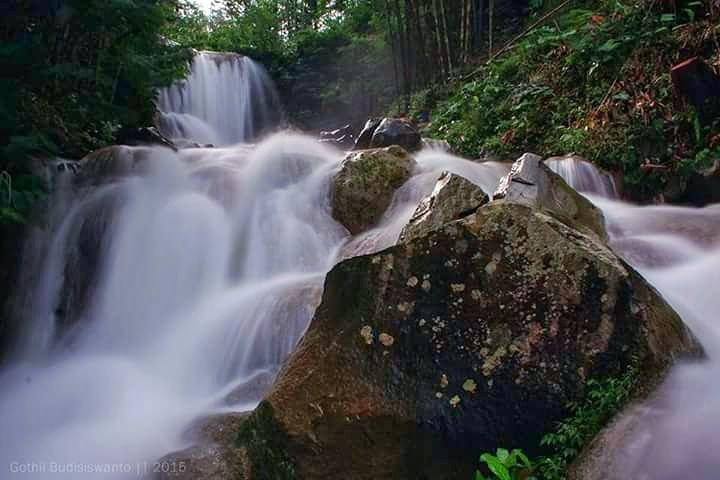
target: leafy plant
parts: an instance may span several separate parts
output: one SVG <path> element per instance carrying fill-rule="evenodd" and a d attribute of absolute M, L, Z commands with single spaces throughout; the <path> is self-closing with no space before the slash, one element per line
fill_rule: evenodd
<path fill-rule="evenodd" d="M 527 456 L 519 449 L 515 449 L 511 452 L 502 448 L 498 448 L 495 455 L 489 453 L 485 453 L 480 456 L 480 460 L 487 465 L 488 469 L 492 472 L 493 476 L 488 479 L 481 473 L 478 470 L 475 475 L 475 480 L 488 480 L 492 479 L 503 480 L 537 480 L 532 474 L 533 465 Z"/>
<path fill-rule="evenodd" d="M 555 454 L 542 458 L 537 465 L 537 469 L 544 480 L 561 480 L 565 479 L 567 468 L 582 450 L 600 431 L 608 422 L 628 401 L 637 383 L 639 372 L 637 358 L 633 358 L 631 364 L 622 376 L 601 381 L 591 379 L 586 383 L 587 392 L 582 401 L 569 403 L 570 416 L 558 423 L 554 431 L 545 435 L 540 444 L 553 450 Z"/>
<path fill-rule="evenodd" d="M 0 174 L 0 224 L 15 223 L 27 223 L 29 219 L 29 215 L 36 202 L 46 196 L 46 187 L 39 177 L 27 175 L 18 175 L 14 177 L 7 171 L 2 171 Z"/>
<path fill-rule="evenodd" d="M 579 6 L 556 17 L 553 22 L 537 28 L 505 54 L 478 71 L 475 77 L 461 85 L 432 111 L 432 133 L 447 140 L 460 153 L 474 158 L 488 152 L 509 159 L 528 150 L 549 155 L 576 152 L 608 170 L 622 172 L 629 192 L 641 199 L 647 199 L 662 191 L 670 177 L 686 178 L 693 170 L 706 164 L 707 151 L 713 152 L 712 134 L 717 128 L 699 130 L 698 121 L 688 116 L 691 109 L 674 92 L 669 73 L 671 67 L 679 61 L 675 52 L 688 50 L 713 52 L 713 45 L 694 32 L 711 27 L 714 21 L 703 14 L 705 2 L 679 2 L 677 14 L 666 15 L 653 1 L 624 2 L 613 0 L 577 2 Z M 647 163 L 663 166 L 648 173 L 644 167 Z"/>
<path fill-rule="evenodd" d="M 569 416 L 558 423 L 553 431 L 545 435 L 541 441 L 542 446 L 554 452 L 533 462 L 519 448 L 511 451 L 498 447 L 495 455 L 488 453 L 482 454 L 480 458 L 494 476 L 487 479 L 477 470 L 474 480 L 565 480 L 568 468 L 580 452 L 607 424 L 610 419 L 627 403 L 636 387 L 639 374 L 639 357 L 633 357 L 626 371 L 620 376 L 599 381 L 591 379 L 586 382 L 586 392 L 582 399 L 568 404 Z"/>

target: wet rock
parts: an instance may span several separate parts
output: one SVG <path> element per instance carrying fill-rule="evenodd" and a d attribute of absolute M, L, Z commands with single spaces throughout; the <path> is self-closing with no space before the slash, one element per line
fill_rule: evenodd
<path fill-rule="evenodd" d="M 183 450 L 169 454 L 162 458 L 147 465 L 148 472 L 144 477 L 149 480 L 195 480 L 199 479 L 208 480 L 221 480 L 241 478 L 249 478 L 246 470 L 245 451 L 236 445 L 236 436 L 242 425 L 248 417 L 248 413 L 231 413 L 211 417 L 202 420 L 193 425 L 186 434 L 188 438 L 194 445 Z"/>
<path fill-rule="evenodd" d="M 215 148 L 215 145 L 208 143 L 201 143 L 195 142 L 191 140 L 185 139 L 176 139 L 172 140 L 178 149 L 196 149 Z"/>
<path fill-rule="evenodd" d="M 393 145 L 397 145 L 402 147 L 409 152 L 414 152 L 418 150 L 422 147 L 422 140 L 420 135 L 414 126 L 407 119 L 391 118 L 384 118 L 375 130 L 373 134 L 370 146 L 374 148 L 387 147 Z"/>
<path fill-rule="evenodd" d="M 116 138 L 116 143 L 120 145 L 138 146 L 145 145 L 157 145 L 164 146 L 176 151 L 178 149 L 173 142 L 162 134 L 156 127 L 141 127 L 139 128 L 125 128 L 121 129 Z"/>
<path fill-rule="evenodd" d="M 720 78 L 700 57 L 693 57 L 674 66 L 671 70 L 671 77 L 675 91 L 687 99 L 695 108 L 698 112 L 701 120 L 708 125 L 720 116 Z"/>
<path fill-rule="evenodd" d="M 707 169 L 692 173 L 687 180 L 684 194 L 678 199 L 678 203 L 685 203 L 700 207 L 715 203 L 720 203 L 720 159 L 715 161 L 713 166 Z"/>
<path fill-rule="evenodd" d="M 502 179 L 494 195 L 494 199 L 510 203 L 517 203 L 551 211 L 583 232 L 596 235 L 603 240 L 607 240 L 604 218 L 602 212 L 589 201 L 566 183 L 562 178 L 547 167 L 538 155 L 526 153 L 514 163 L 509 174 Z"/>
<path fill-rule="evenodd" d="M 471 478 L 479 452 L 493 450 L 500 445 L 512 445 L 536 455 L 540 438 L 567 414 L 566 403 L 582 398 L 587 380 L 615 377 L 624 372 L 634 356 L 639 361 L 641 389 L 654 387 L 678 356 L 699 348 L 677 315 L 649 285 L 596 237 L 571 228 L 553 213 L 518 204 L 493 202 L 461 220 L 377 254 L 349 259 L 337 265 L 327 277 L 322 302 L 301 344 L 287 362 L 271 392 L 241 428 L 240 443 L 246 450 L 253 478 L 446 479 Z"/>
<path fill-rule="evenodd" d="M 12 339 L 16 334 L 17 326 L 11 320 L 14 309 L 13 296 L 17 284 L 21 266 L 21 253 L 23 249 L 23 239 L 26 232 L 25 226 L 15 223 L 2 223 L 0 227 L 0 363 L 12 347 Z"/>
<path fill-rule="evenodd" d="M 341 128 L 330 131 L 320 131 L 320 142 L 335 145 L 344 148 L 351 147 L 355 144 L 352 132 L 352 128 L 349 124 Z"/>
<path fill-rule="evenodd" d="M 653 478 L 651 477 L 636 477 L 629 474 L 628 467 L 634 463 L 633 455 L 638 453 L 634 448 L 628 448 L 636 438 L 638 433 L 642 431 L 646 422 L 655 422 L 659 419 L 653 419 L 650 411 L 636 404 L 632 404 L 626 408 L 624 412 L 618 416 L 591 442 L 570 467 L 568 473 L 568 480 L 625 480 L 629 478 Z"/>
<path fill-rule="evenodd" d="M 67 258 L 63 274 L 63 281 L 55 310 L 56 320 L 56 337 L 60 338 L 76 326 L 78 322 L 91 304 L 100 283 L 100 270 L 102 257 L 106 252 L 106 232 L 111 226 L 119 207 L 120 199 L 115 197 L 107 197 L 104 201 L 91 204 L 87 206 L 87 215 L 73 225 L 70 236 L 75 241 L 69 242 L 65 254 Z"/>
<path fill-rule="evenodd" d="M 365 124 L 363 128 L 357 138 L 354 147 L 355 150 L 361 150 L 370 148 L 373 135 L 375 131 L 383 120 L 381 119 L 370 118 Z"/>
<path fill-rule="evenodd" d="M 433 192 L 421 202 L 415 211 L 408 224 L 403 230 L 400 236 L 400 241 L 404 241 L 421 236 L 450 222 L 461 218 L 472 213 L 478 208 L 489 201 L 489 195 L 478 186 L 463 177 L 444 171 L 436 184 Z"/>
<path fill-rule="evenodd" d="M 401 147 L 393 146 L 392 147 L 351 152 L 345 159 L 341 169 L 335 178 L 332 187 L 332 211 L 334 218 L 354 234 L 360 233 L 376 223 L 391 203 L 394 192 L 409 178 L 416 163 Z"/>
<path fill-rule="evenodd" d="M 80 161 L 80 168 L 75 182 L 81 186 L 94 185 L 114 180 L 132 173 L 140 171 L 151 157 L 153 150 L 148 147 L 136 147 L 120 145 L 116 145 L 93 151 Z"/>

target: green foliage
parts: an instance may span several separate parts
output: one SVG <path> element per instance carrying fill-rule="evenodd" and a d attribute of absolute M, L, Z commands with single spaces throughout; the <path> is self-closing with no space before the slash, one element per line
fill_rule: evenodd
<path fill-rule="evenodd" d="M 23 176 L 28 174 L 27 159 L 32 156 L 60 155 L 78 158 L 90 150 L 110 143 L 116 131 L 123 126 L 138 126 L 152 123 L 157 89 L 184 75 L 190 56 L 190 50 L 166 44 L 159 35 L 161 27 L 175 18 L 175 0 L 54 0 L 50 2 L 13 2 L 0 8 L 3 15 L 3 26 L 0 30 L 0 62 L 4 66 L 0 73 L 0 168 L 13 182 L 4 182 L 7 199 L 1 206 L 3 213 L 0 221 L 23 219 L 25 199 L 36 197 L 36 187 L 27 187 Z"/>
<path fill-rule="evenodd" d="M 532 476 L 533 464 L 525 454 L 519 449 L 515 449 L 510 452 L 506 449 L 498 448 L 495 455 L 489 453 L 485 453 L 480 456 L 480 460 L 486 464 L 493 476 L 488 479 L 478 470 L 475 475 L 475 480 L 489 480 L 493 479 L 500 480 L 536 480 L 536 477 Z"/>
<path fill-rule="evenodd" d="M 568 468 L 582 450 L 628 402 L 636 389 L 639 376 L 639 358 L 633 357 L 629 366 L 620 377 L 601 380 L 589 379 L 586 384 L 586 392 L 582 399 L 568 404 L 569 416 L 557 424 L 555 430 L 545 435 L 541 441 L 541 446 L 554 453 L 533 462 L 520 450 L 516 449 L 510 452 L 499 447 L 495 455 L 484 453 L 480 458 L 494 476 L 490 479 L 499 480 L 565 480 Z M 484 476 L 477 471 L 475 480 L 485 480 Z"/>
<path fill-rule="evenodd" d="M 591 379 L 586 383 L 587 392 L 582 401 L 569 403 L 570 415 L 558 424 L 555 430 L 544 437 L 541 442 L 542 446 L 549 448 L 555 453 L 540 460 L 537 465 L 537 471 L 543 480 L 561 480 L 565 479 L 567 468 L 582 450 L 605 426 L 612 417 L 627 403 L 636 387 L 639 374 L 638 361 L 636 357 L 622 376 L 601 381 Z"/>
<path fill-rule="evenodd" d="M 31 212 L 33 207 L 37 201 L 45 198 L 47 192 L 45 183 L 38 177 L 29 175 L 18 175 L 14 177 L 7 171 L 2 171 L 0 174 L 0 224 L 15 223 L 28 223 Z"/>
<path fill-rule="evenodd" d="M 701 50 L 705 48 L 699 35 L 690 35 L 695 22 L 711 22 L 702 16 L 699 2 L 684 3 L 678 14 L 669 16 L 655 9 L 655 2 L 643 1 L 628 3 L 604 0 L 565 12 L 552 22 L 535 30 L 508 53 L 481 69 L 476 77 L 457 88 L 454 94 L 433 111 L 432 131 L 450 142 L 455 149 L 468 156 L 492 153 L 509 158 L 526 151 L 536 151 L 547 155 L 575 152 L 610 170 L 623 172 L 626 180 L 643 198 L 661 191 L 669 176 L 682 176 L 705 165 L 713 135 L 718 133 L 717 125 L 703 128 L 673 91 L 669 71 L 678 60 L 675 52 L 690 48 Z M 664 166 L 650 174 L 644 173 L 642 166 L 647 163 Z"/>
<path fill-rule="evenodd" d="M 295 466 L 285 453 L 287 435 L 278 425 L 274 416 L 274 410 L 269 402 L 263 400 L 242 425 L 236 439 L 236 445 L 245 448 L 252 467 L 252 478 L 259 480 L 292 480 L 296 479 Z"/>

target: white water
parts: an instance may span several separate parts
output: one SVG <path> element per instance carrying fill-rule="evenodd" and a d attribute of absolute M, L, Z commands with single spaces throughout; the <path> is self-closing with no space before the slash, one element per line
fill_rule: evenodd
<path fill-rule="evenodd" d="M 28 464 L 37 470 L 17 478 L 136 478 L 145 464 L 188 445 L 185 429 L 196 420 L 215 412 L 252 409 L 267 389 L 270 380 L 301 337 L 318 302 L 324 274 L 342 257 L 375 251 L 393 244 L 421 198 L 430 192 L 443 169 L 465 176 L 492 193 L 508 165 L 475 163 L 433 150 L 418 155 L 419 170 L 397 194 L 393 204 L 378 226 L 352 239 L 329 215 L 328 185 L 344 154 L 302 136 L 278 134 L 253 147 L 239 145 L 221 149 L 193 149 L 174 153 L 164 148 L 129 148 L 130 161 L 120 162 L 122 175 L 76 193 L 58 188 L 55 199 L 65 213 L 53 211 L 50 234 L 34 239 L 29 257 L 44 255 L 38 274 L 25 280 L 29 299 L 22 346 L 13 364 L 0 376 L 0 478 L 13 478 L 10 468 Z M 578 189 L 587 189 L 607 216 L 614 245 L 662 291 L 704 341 L 711 357 L 720 345 L 715 319 L 720 306 L 713 289 L 719 273 L 720 209 L 637 208 L 611 200 L 612 192 L 586 185 L 607 185 L 593 169 L 559 164 L 553 166 Z M 720 393 L 712 381 L 720 364 L 713 362 L 676 369 L 664 395 L 666 411 L 637 448 L 639 452 L 659 451 L 679 463 L 709 450 L 720 422 Z M 74 248 L 100 219 L 106 220 L 91 239 L 100 251 L 94 295 L 69 328 L 59 328 L 56 308 L 63 285 L 74 272 Z M 116 473 L 76 473 L 93 465 L 122 470 Z M 54 464 L 70 465 L 72 472 L 48 473 Z M 660 469 L 649 479 L 682 478 Z M 674 433 L 682 422 L 692 422 L 679 439 Z M 186 88 L 195 91 L 194 76 Z M 233 68 L 222 77 L 236 75 Z"/>
<path fill-rule="evenodd" d="M 277 94 L 264 68 L 247 57 L 233 54 L 209 52 L 199 52 L 194 59 L 187 79 L 161 91 L 158 104 L 161 113 L 159 123 L 160 131 L 169 138 L 179 140 L 188 140 L 202 144 L 226 145 L 253 140 L 266 129 L 274 127 L 281 121 L 283 114 Z"/>
<path fill-rule="evenodd" d="M 720 470 L 720 441 L 716 438 L 720 427 L 720 352 L 720 296 L 717 289 L 720 284 L 720 204 L 701 209 L 663 206 L 653 207 L 638 207 L 604 199 L 592 198 L 605 212 L 611 230 L 613 247 L 642 273 L 649 282 L 656 287 L 681 316 L 701 342 L 708 357 L 708 361 L 678 364 L 660 390 L 637 415 L 642 415 L 639 428 L 623 455 L 621 470 L 627 473 L 627 478 L 642 480 L 675 480 L 680 479 L 709 480 L 717 478 Z"/>
<path fill-rule="evenodd" d="M 351 241 L 346 230 L 329 217 L 329 182 L 344 155 L 304 136 L 277 134 L 254 148 L 192 149 L 175 153 L 167 149 L 129 148 L 121 150 L 117 169 L 126 175 L 77 194 L 43 247 L 47 256 L 31 296 L 23 347 L 14 365 L 0 376 L 0 465 L 29 464 L 52 468 L 53 462 L 72 466 L 75 471 L 52 478 L 78 478 L 77 468 L 93 464 L 133 469 L 187 445 L 186 429 L 195 420 L 215 412 L 251 409 L 257 404 L 277 370 L 302 335 L 317 304 L 325 274 L 350 248 L 358 255 L 393 245 L 422 196 L 430 192 L 442 170 L 454 171 L 492 189 L 508 166 L 496 164 L 481 165 L 433 151 L 419 155 L 420 170 L 397 196 L 395 203 L 379 226 Z M 83 241 L 84 227 L 102 216 L 111 218 L 97 242 L 101 252 L 95 296 L 68 332 L 58 328 L 55 308 L 68 274 L 72 275 L 72 246 Z M 137 472 L 110 474 L 86 474 L 91 478 L 132 478 Z M 48 478 L 45 470 L 22 478 Z M 62 188 L 55 195 L 68 195 Z"/>

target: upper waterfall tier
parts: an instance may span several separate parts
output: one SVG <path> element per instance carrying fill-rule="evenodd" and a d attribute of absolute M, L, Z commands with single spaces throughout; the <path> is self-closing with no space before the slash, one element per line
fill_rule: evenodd
<path fill-rule="evenodd" d="M 263 67 L 247 57 L 232 53 L 198 52 L 193 61 L 190 73 L 186 79 L 162 90 L 158 98 L 160 113 L 159 126 L 164 135 L 174 139 L 183 139 L 205 144 L 224 145 L 252 141 L 265 131 L 281 123 L 283 114 L 279 99 L 272 81 Z"/>

